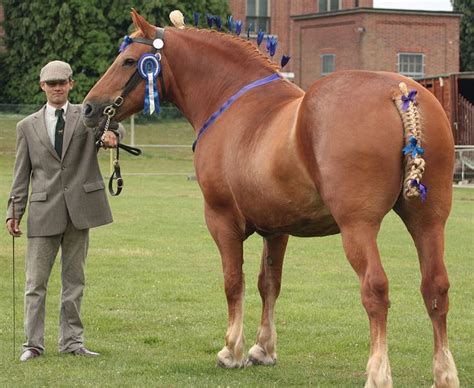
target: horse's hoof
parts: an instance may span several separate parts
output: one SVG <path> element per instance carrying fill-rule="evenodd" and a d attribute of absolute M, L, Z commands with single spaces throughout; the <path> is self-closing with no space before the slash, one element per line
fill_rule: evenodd
<path fill-rule="evenodd" d="M 226 347 L 225 347 L 218 353 L 217 358 L 217 366 L 228 369 L 238 368 L 242 368 L 246 365 L 246 361 L 245 359 L 239 360 L 235 360 L 235 359 L 231 351 Z"/>
<path fill-rule="evenodd" d="M 275 354 L 271 355 L 271 356 L 267 354 L 263 348 L 255 343 L 249 351 L 247 363 L 247 366 L 257 365 L 272 366 L 276 365 L 277 359 Z"/>
<path fill-rule="evenodd" d="M 246 367 L 262 365 L 265 366 L 272 366 L 276 365 L 277 362 L 276 359 L 271 361 L 272 362 L 265 362 L 261 360 L 259 360 L 251 356 L 249 356 L 246 363 Z"/>
<path fill-rule="evenodd" d="M 367 380 L 365 384 L 365 388 L 392 388 L 393 384 L 391 375 L 391 371 L 388 358 L 386 353 L 378 354 L 372 355 L 369 359 L 366 370 Z"/>

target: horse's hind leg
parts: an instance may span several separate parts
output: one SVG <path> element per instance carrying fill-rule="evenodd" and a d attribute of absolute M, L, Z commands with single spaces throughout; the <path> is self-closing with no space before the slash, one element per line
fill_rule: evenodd
<path fill-rule="evenodd" d="M 391 371 L 389 363 L 386 335 L 387 317 L 389 305 L 388 288 L 388 280 L 382 266 L 376 242 L 377 233 L 380 225 L 373 223 L 357 223 L 348 225 L 341 225 L 341 232 L 344 248 L 347 258 L 359 277 L 361 288 L 361 298 L 368 315 L 370 323 L 370 355 L 366 369 L 367 376 L 366 387 L 392 387 Z"/>
<path fill-rule="evenodd" d="M 444 252 L 444 227 L 445 221 L 439 217 L 443 212 L 429 211 L 433 205 L 408 204 L 401 198 L 395 209 L 402 219 L 414 240 L 418 253 L 422 278 L 421 283 L 421 291 L 427 311 L 431 319 L 434 333 L 434 354 L 433 363 L 434 387 L 459 387 L 459 382 L 456 367 L 448 345 L 447 328 L 447 317 L 449 302 L 448 297 L 449 281 L 443 258 Z"/>
<path fill-rule="evenodd" d="M 262 255 L 261 266 L 258 282 L 258 286 L 262 301 L 262 311 L 260 327 L 257 334 L 256 342 L 249 351 L 248 364 L 269 365 L 274 365 L 277 359 L 276 350 L 276 343 L 277 337 L 274 319 L 274 307 L 280 291 L 283 261 L 284 256 L 288 240 L 288 235 L 278 235 L 280 236 L 264 239 L 264 246 Z"/>

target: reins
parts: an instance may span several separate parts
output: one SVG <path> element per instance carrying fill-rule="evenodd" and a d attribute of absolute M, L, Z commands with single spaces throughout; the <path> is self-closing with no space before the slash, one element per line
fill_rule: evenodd
<path fill-rule="evenodd" d="M 122 105 L 126 96 L 138 85 L 141 80 L 145 78 L 140 69 L 141 64 L 148 73 L 150 70 L 150 61 L 152 56 L 155 62 L 151 64 L 153 70 L 160 78 L 162 96 L 165 96 L 165 86 L 162 72 L 160 67 L 161 55 L 159 51 L 163 46 L 164 28 L 157 28 L 156 38 L 152 40 L 144 38 L 135 38 L 125 37 L 123 46 L 121 46 L 121 50 L 126 48 L 127 45 L 134 42 L 148 45 L 152 47 L 149 53 L 142 55 L 135 71 L 126 84 L 120 96 L 116 97 L 113 103 L 105 107 L 103 113 L 106 117 L 106 121 L 103 129 L 100 134 L 100 140 L 96 141 L 98 146 L 103 146 L 102 138 L 104 134 L 109 128 L 111 122 L 117 111 Z M 124 182 L 121 173 L 119 158 L 119 150 L 120 148 L 133 155 L 138 156 L 143 152 L 139 149 L 125 144 L 120 143 L 120 139 L 118 139 L 116 150 L 115 158 L 113 162 L 113 166 L 114 170 L 109 180 L 108 189 L 111 196 L 118 196 L 122 190 Z M 116 181 L 117 190 L 114 190 L 114 181 Z M 146 95 L 144 100 L 149 102 Z M 149 82 L 151 82 L 150 76 L 148 76 Z M 155 109 L 153 102 L 152 103 L 153 109 Z M 154 64 L 157 68 L 153 69 Z M 150 83 L 146 86 L 150 87 Z"/>

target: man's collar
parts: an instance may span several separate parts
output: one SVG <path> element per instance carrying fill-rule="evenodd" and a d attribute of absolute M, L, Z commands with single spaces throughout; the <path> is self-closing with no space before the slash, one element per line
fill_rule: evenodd
<path fill-rule="evenodd" d="M 46 105 L 46 109 L 54 114 L 55 112 L 58 108 L 53 107 L 53 106 L 48 103 Z M 58 109 L 63 109 L 64 111 L 64 116 L 67 112 L 67 110 L 69 106 L 69 102 L 67 100 L 66 103 L 60 108 Z"/>

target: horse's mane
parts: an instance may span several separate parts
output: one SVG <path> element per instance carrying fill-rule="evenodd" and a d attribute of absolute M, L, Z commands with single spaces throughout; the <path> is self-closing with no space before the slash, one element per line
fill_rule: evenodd
<path fill-rule="evenodd" d="M 244 54 L 247 54 L 247 58 L 255 59 L 260 62 L 263 66 L 268 67 L 275 71 L 279 71 L 280 67 L 276 64 L 271 61 L 266 55 L 260 52 L 257 46 L 248 40 L 246 40 L 238 36 L 209 29 L 201 29 L 193 27 L 187 27 L 182 30 L 190 33 L 207 34 L 214 34 L 218 38 L 227 39 L 240 46 L 244 52 Z M 133 37 L 139 36 L 140 30 L 136 30 L 130 35 Z"/>
<path fill-rule="evenodd" d="M 271 67 L 273 70 L 278 71 L 280 70 L 279 66 L 271 61 L 268 56 L 261 53 L 257 46 L 248 40 L 246 40 L 238 36 L 209 29 L 200 29 L 192 27 L 189 27 L 185 30 L 194 31 L 200 33 L 205 33 L 214 34 L 224 39 L 230 40 L 240 46 L 249 57 L 258 60 L 262 65 Z"/>

